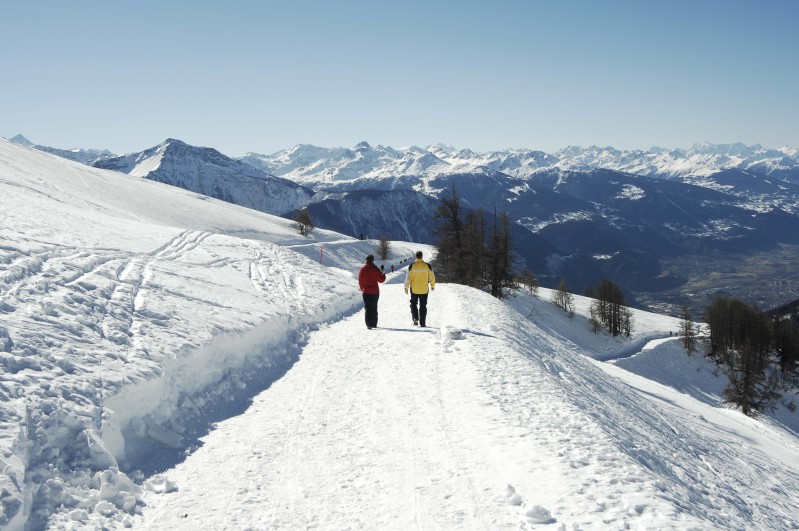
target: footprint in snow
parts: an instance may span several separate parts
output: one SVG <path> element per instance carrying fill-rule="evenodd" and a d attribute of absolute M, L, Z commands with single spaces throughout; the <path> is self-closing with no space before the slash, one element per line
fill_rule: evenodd
<path fill-rule="evenodd" d="M 168 479 L 164 476 L 159 474 L 154 476 L 145 482 L 143 486 L 147 489 L 157 494 L 161 494 L 174 492 L 178 490 L 177 484 Z"/>
<path fill-rule="evenodd" d="M 446 325 L 439 329 L 439 334 L 442 340 L 459 340 L 463 339 L 463 330 L 455 329 Z"/>
<path fill-rule="evenodd" d="M 517 506 L 521 506 L 523 502 L 522 497 L 517 493 L 512 485 L 508 485 L 506 488 L 505 497 L 506 500 L 509 505 Z"/>
<path fill-rule="evenodd" d="M 525 517 L 528 522 L 532 524 L 547 524 L 554 523 L 555 519 L 551 515 L 550 511 L 543 507 L 538 505 L 536 505 L 531 508 L 525 512 Z"/>
<path fill-rule="evenodd" d="M 550 524 L 556 521 L 552 516 L 550 511 L 539 505 L 535 505 L 528 509 L 522 508 L 524 512 L 524 519 L 531 524 Z M 516 506 L 523 506 L 524 504 L 523 500 L 520 494 L 516 492 L 515 488 L 510 484 L 505 488 L 504 498 L 509 505 Z"/>
<path fill-rule="evenodd" d="M 454 341 L 464 339 L 463 331 L 445 325 L 438 330 L 438 337 L 437 343 L 440 344 L 444 353 L 452 352 L 452 350 L 458 350 L 458 348 L 454 346 Z"/>

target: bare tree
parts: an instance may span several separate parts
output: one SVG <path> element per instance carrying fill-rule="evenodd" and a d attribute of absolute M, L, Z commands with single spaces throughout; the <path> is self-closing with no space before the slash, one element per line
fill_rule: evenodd
<path fill-rule="evenodd" d="M 598 310 L 595 304 L 591 304 L 589 311 L 589 322 L 591 329 L 594 334 L 598 334 L 603 324 L 599 320 L 597 312 Z"/>
<path fill-rule="evenodd" d="M 573 297 L 564 279 L 561 279 L 557 289 L 552 292 L 551 301 L 554 305 L 567 313 L 570 319 L 574 317 L 574 308 Z"/>
<path fill-rule="evenodd" d="M 768 317 L 758 310 L 737 299 L 717 296 L 705 312 L 704 319 L 708 324 L 710 333 L 707 357 L 723 367 L 729 378 L 729 384 L 723 393 L 725 400 L 738 406 L 745 415 L 752 415 L 771 407 L 781 396 L 779 391 L 780 381 L 773 362 L 775 358 L 772 343 L 772 334 Z"/>
<path fill-rule="evenodd" d="M 381 235 L 378 242 L 377 253 L 379 258 L 384 261 L 388 259 L 391 251 L 390 241 L 388 239 L 386 235 Z"/>
<path fill-rule="evenodd" d="M 525 288 L 529 290 L 531 295 L 537 297 L 539 285 L 538 281 L 533 272 L 526 269 L 521 272 L 519 281 Z"/>
<path fill-rule="evenodd" d="M 680 333 L 683 339 L 683 348 L 690 354 L 694 353 L 697 333 L 695 324 L 692 318 L 691 314 L 687 305 L 682 307 L 680 327 Z"/>
<path fill-rule="evenodd" d="M 294 227 L 302 236 L 307 236 L 313 231 L 314 227 L 310 214 L 306 207 L 297 212 L 295 219 Z"/>
<path fill-rule="evenodd" d="M 785 373 L 786 377 L 799 376 L 799 325 L 790 319 L 782 318 L 778 316 L 774 316 L 771 321 L 773 341 L 775 352 L 777 356 L 780 369 Z"/>
<path fill-rule="evenodd" d="M 508 214 L 494 212 L 492 226 L 481 209 L 466 211 L 461 203 L 454 184 L 451 192 L 441 198 L 436 217 L 437 221 L 436 235 L 439 239 L 437 245 L 437 261 L 440 265 L 445 279 L 452 282 L 484 289 L 488 288 L 493 296 L 500 298 L 504 296 L 504 288 L 515 287 L 512 271 L 512 258 L 511 223 Z"/>
<path fill-rule="evenodd" d="M 511 253 L 510 230 L 510 221 L 507 213 L 503 213 L 498 217 L 495 209 L 494 216 L 494 223 L 487 252 L 489 259 L 489 268 L 487 272 L 486 271 L 492 296 L 499 298 L 503 298 L 503 288 L 509 287 L 513 287 L 513 277 L 511 273 Z"/>
<path fill-rule="evenodd" d="M 598 285 L 587 291 L 594 299 L 591 308 L 593 314 L 600 322 L 606 326 L 608 330 L 614 337 L 624 333 L 629 336 L 632 329 L 632 314 L 626 306 L 626 302 L 619 286 L 608 280 L 601 280 Z"/>
<path fill-rule="evenodd" d="M 626 337 L 630 337 L 632 335 L 634 323 L 633 318 L 632 310 L 626 306 L 621 307 L 621 331 Z"/>
<path fill-rule="evenodd" d="M 441 197 L 436 215 L 436 233 L 439 239 L 437 245 L 437 259 L 449 280 L 457 283 L 468 284 L 463 253 L 464 226 L 463 217 L 463 209 L 454 184 L 449 194 Z"/>

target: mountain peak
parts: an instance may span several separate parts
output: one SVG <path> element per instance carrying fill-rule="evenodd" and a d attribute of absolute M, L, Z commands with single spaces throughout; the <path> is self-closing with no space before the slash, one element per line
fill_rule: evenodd
<path fill-rule="evenodd" d="M 354 145 L 355 149 L 371 149 L 371 148 L 370 144 L 366 141 L 362 141 L 355 146 Z"/>
<path fill-rule="evenodd" d="M 8 140 L 18 144 L 30 147 L 34 145 L 34 144 L 21 134 L 18 134 Z"/>
<path fill-rule="evenodd" d="M 186 143 L 178 139 L 172 138 L 168 138 L 160 145 L 165 146 L 170 145 L 183 146 L 187 145 Z"/>

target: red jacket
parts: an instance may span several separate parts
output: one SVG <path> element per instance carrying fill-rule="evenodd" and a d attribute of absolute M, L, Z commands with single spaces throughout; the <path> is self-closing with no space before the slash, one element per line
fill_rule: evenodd
<path fill-rule="evenodd" d="M 364 293 L 369 294 L 379 294 L 379 288 L 378 283 L 383 283 L 386 279 L 386 275 L 377 267 L 373 264 L 365 264 L 360 270 L 358 276 L 360 290 Z"/>

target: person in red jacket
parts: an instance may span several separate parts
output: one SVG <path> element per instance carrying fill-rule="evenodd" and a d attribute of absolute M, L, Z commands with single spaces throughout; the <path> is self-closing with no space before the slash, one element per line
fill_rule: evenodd
<path fill-rule="evenodd" d="M 362 292 L 365 310 L 365 320 L 367 328 L 370 330 L 377 327 L 378 319 L 378 310 L 379 288 L 378 284 L 386 281 L 386 275 L 378 267 L 374 265 L 374 256 L 370 254 L 366 258 L 366 263 L 360 270 L 358 275 L 359 287 Z"/>

